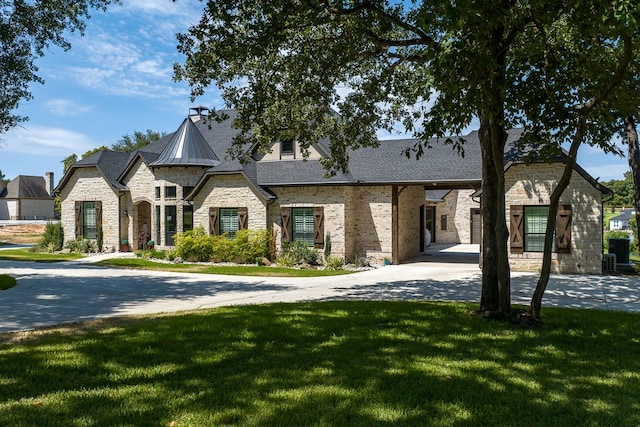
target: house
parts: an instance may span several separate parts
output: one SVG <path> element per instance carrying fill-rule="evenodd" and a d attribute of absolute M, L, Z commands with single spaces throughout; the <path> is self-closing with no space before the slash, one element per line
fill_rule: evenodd
<path fill-rule="evenodd" d="M 612 217 L 609 221 L 609 230 L 630 230 L 630 222 L 633 215 L 635 215 L 635 211 L 631 209 L 623 209 L 618 216 Z"/>
<path fill-rule="evenodd" d="M 55 218 L 53 191 L 53 172 L 47 172 L 45 178 L 38 176 L 19 175 L 5 185 L 0 183 L 0 220 L 51 220 Z"/>
<path fill-rule="evenodd" d="M 74 164 L 63 177 L 56 191 L 60 194 L 65 241 L 80 237 L 93 238 L 101 228 L 105 245 L 117 248 L 124 239 L 135 248 L 143 248 L 150 239 L 158 249 L 173 247 L 173 234 L 200 226 L 211 234 L 221 234 L 245 228 L 272 230 L 278 246 L 290 241 L 302 241 L 321 249 L 330 234 L 332 254 L 348 259 L 363 255 L 379 261 L 389 259 L 395 263 L 414 257 L 424 251 L 427 229 L 435 243 L 479 243 L 481 239 L 481 196 L 475 196 L 482 184 L 480 148 L 476 131 L 464 137 L 464 157 L 451 147 L 434 140 L 419 161 L 405 157 L 402 152 L 416 143 L 412 139 L 380 141 L 379 147 L 352 151 L 348 172 L 327 178 L 319 160 L 329 156 L 328 140 L 312 145 L 305 161 L 296 140 L 274 141 L 269 153 L 255 152 L 246 165 L 228 158 L 226 152 L 236 131 L 232 124 L 235 114 L 228 110 L 228 119 L 222 122 L 210 122 L 203 113 L 206 109 L 196 108 L 174 133 L 131 154 L 102 151 Z M 555 271 L 599 273 L 602 267 L 602 196 L 611 193 L 577 167 L 570 186 L 563 197 L 563 227 L 554 260 Z M 551 187 L 561 172 L 562 163 L 525 165 L 519 159 L 506 156 L 507 215 L 523 217 L 524 229 L 516 228 L 511 233 L 519 232 L 520 240 L 511 240 L 511 265 L 516 269 L 537 270 L 541 263 L 540 233 Z M 519 138 L 517 129 L 509 134 L 510 146 Z"/>

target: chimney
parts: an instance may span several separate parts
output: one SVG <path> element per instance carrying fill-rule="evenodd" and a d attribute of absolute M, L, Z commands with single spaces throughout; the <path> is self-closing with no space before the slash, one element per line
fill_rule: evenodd
<path fill-rule="evenodd" d="M 45 181 L 46 189 L 49 195 L 52 197 L 54 196 L 53 191 L 54 193 L 54 173 L 52 172 L 46 172 L 45 175 Z"/>
<path fill-rule="evenodd" d="M 189 117 L 194 123 L 200 120 L 207 115 L 202 113 L 207 112 L 210 110 L 206 107 L 202 106 L 198 106 L 196 107 L 191 107 L 189 111 Z"/>

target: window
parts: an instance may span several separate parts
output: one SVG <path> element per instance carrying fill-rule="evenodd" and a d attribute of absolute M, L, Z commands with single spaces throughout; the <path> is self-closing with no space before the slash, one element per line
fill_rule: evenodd
<path fill-rule="evenodd" d="M 240 228 L 239 227 L 238 208 L 219 208 L 219 234 L 227 233 L 231 237 L 235 236 L 236 231 Z"/>
<path fill-rule="evenodd" d="M 447 230 L 447 215 L 441 215 L 441 230 Z"/>
<path fill-rule="evenodd" d="M 246 207 L 230 208 L 226 208 L 210 207 L 209 212 L 209 232 L 213 235 L 220 235 L 226 233 L 230 236 L 234 236 L 237 230 L 243 230 L 248 228 L 248 211 Z"/>
<path fill-rule="evenodd" d="M 160 206 L 155 206 L 155 224 L 156 230 L 155 243 L 156 245 L 160 245 L 161 239 L 161 210 Z"/>
<path fill-rule="evenodd" d="M 187 197 L 192 190 L 193 192 L 194 187 L 192 186 L 184 186 L 183 189 L 183 196 L 182 194 L 183 199 Z"/>
<path fill-rule="evenodd" d="M 286 140 L 282 140 L 281 143 L 281 154 L 293 154 L 294 150 L 293 151 L 294 144 L 292 143 L 294 143 L 293 139 L 288 139 Z"/>
<path fill-rule="evenodd" d="M 96 210 L 95 206 L 95 202 L 83 202 L 83 237 L 89 239 L 96 239 L 97 233 Z"/>
<path fill-rule="evenodd" d="M 549 208 L 548 206 L 524 206 L 524 252 L 543 252 Z M 555 252 L 555 243 L 552 249 Z"/>
<path fill-rule="evenodd" d="M 183 231 L 193 230 L 193 206 L 189 205 L 185 205 L 184 207 L 183 205 Z"/>
<path fill-rule="evenodd" d="M 166 186 L 165 189 L 164 194 L 166 199 L 175 199 L 176 197 L 176 186 Z"/>
<path fill-rule="evenodd" d="M 298 208 L 286 207 L 281 207 L 281 239 L 282 243 L 300 241 L 321 249 L 324 245 L 324 209 L 321 205 L 314 207 L 302 207 Z"/>
<path fill-rule="evenodd" d="M 292 238 L 294 242 L 300 241 L 312 246 L 314 245 L 314 225 L 313 208 L 292 208 Z"/>
<path fill-rule="evenodd" d="M 160 187 L 158 186 L 156 186 L 155 189 L 155 200 L 160 199 L 161 191 Z"/>
<path fill-rule="evenodd" d="M 99 227 L 102 223 L 102 201 L 75 201 L 75 234 L 76 238 L 96 239 Z"/>
<path fill-rule="evenodd" d="M 173 237 L 176 232 L 176 223 L 177 225 L 176 216 L 176 206 L 175 205 L 171 206 L 165 206 L 165 242 L 166 246 L 174 246 L 174 241 Z"/>
<path fill-rule="evenodd" d="M 511 253 L 518 254 L 525 252 L 543 252 L 549 206 L 532 206 L 512 205 L 510 208 L 510 219 L 509 242 Z M 572 209 L 571 205 L 559 205 L 556 217 L 556 227 L 554 231 L 555 238 L 553 240 L 552 251 L 562 254 L 566 254 L 571 253 L 571 235 Z"/>

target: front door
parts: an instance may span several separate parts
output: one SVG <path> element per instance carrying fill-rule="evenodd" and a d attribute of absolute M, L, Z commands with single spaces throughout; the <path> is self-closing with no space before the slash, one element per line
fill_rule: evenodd
<path fill-rule="evenodd" d="M 481 243 L 482 233 L 481 213 L 481 209 L 476 208 L 472 208 L 470 217 L 471 219 L 471 244 L 477 244 Z"/>

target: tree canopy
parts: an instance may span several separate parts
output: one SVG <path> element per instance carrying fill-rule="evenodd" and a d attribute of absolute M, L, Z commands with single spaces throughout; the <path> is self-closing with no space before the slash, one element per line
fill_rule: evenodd
<path fill-rule="evenodd" d="M 85 28 L 85 19 L 89 18 L 91 9 L 105 10 L 109 4 L 119 3 L 119 0 L 37 0 L 33 1 L 17 0 L 0 0 L 0 135 L 28 118 L 14 113 L 20 103 L 30 100 L 32 96 L 29 87 L 33 83 L 45 83 L 38 73 L 38 68 L 35 64 L 35 60 L 43 56 L 47 48 L 56 45 L 67 51 L 71 46 L 66 37 L 69 32 L 83 32 Z"/>
<path fill-rule="evenodd" d="M 167 132 L 158 132 L 147 129 L 146 132 L 136 131 L 131 135 L 126 134 L 119 140 L 111 146 L 111 149 L 115 151 L 130 152 L 136 151 L 152 142 L 156 141 L 165 136 Z"/>
<path fill-rule="evenodd" d="M 252 146 L 267 150 L 274 139 L 297 138 L 304 149 L 323 138 L 330 139 L 331 158 L 324 161 L 329 171 L 347 170 L 350 150 L 377 144 L 376 129 L 392 131 L 399 125 L 418 139 L 413 151 L 419 158 L 432 135 L 450 143 L 446 136 L 460 133 L 477 117 L 483 165 L 483 277 L 481 307 L 483 311 L 510 312 L 510 293 L 503 160 L 507 129 L 519 124 L 529 129 L 529 135 L 551 151 L 557 152 L 560 143 L 571 139 L 577 115 L 588 125 L 582 136 L 597 144 L 612 126 L 605 118 L 611 117 L 612 105 L 603 105 L 615 88 L 606 88 L 613 72 L 621 78 L 625 73 L 620 51 L 632 45 L 639 5 L 630 0 L 557 2 L 544 0 L 528 2 L 501 0 L 493 2 L 428 0 L 415 2 L 395 2 L 378 0 L 349 2 L 284 0 L 265 2 L 221 0 L 207 3 L 201 21 L 179 37 L 179 50 L 187 56 L 184 65 L 176 65 L 176 78 L 186 80 L 192 87 L 192 97 L 201 96 L 212 83 L 218 86 L 227 105 L 238 112 L 236 123 L 243 132 L 235 139 L 233 153 L 241 159 Z M 580 72 L 589 75 L 589 83 L 579 81 Z"/>

